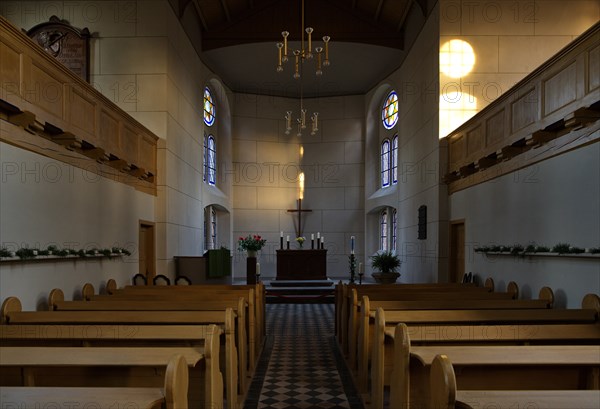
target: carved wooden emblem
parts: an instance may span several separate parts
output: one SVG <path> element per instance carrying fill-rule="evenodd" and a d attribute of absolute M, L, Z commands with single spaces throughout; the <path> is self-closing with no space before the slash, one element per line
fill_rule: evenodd
<path fill-rule="evenodd" d="M 84 80 L 89 82 L 89 43 L 90 33 L 87 28 L 79 29 L 72 26 L 65 20 L 61 20 L 56 16 L 52 16 L 48 22 L 39 24 L 27 31 L 27 35 L 43 48 L 47 52 Z"/>

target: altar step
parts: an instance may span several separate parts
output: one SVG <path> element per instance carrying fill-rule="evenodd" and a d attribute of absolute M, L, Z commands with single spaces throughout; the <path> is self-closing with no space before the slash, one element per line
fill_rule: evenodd
<path fill-rule="evenodd" d="M 273 280 L 275 281 L 265 282 L 266 300 L 267 303 L 334 303 L 334 282 L 331 280 Z"/>

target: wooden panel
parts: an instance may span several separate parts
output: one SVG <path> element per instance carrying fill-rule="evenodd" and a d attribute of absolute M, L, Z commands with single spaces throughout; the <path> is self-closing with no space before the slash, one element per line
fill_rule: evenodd
<path fill-rule="evenodd" d="M 507 135 L 505 135 L 505 109 L 502 109 L 497 113 L 489 118 L 486 122 L 486 146 L 492 146 L 502 141 Z"/>
<path fill-rule="evenodd" d="M 140 166 L 155 175 L 156 175 L 156 142 L 152 139 L 143 134 L 140 140 L 139 151 Z"/>
<path fill-rule="evenodd" d="M 471 130 L 467 132 L 467 155 L 470 156 L 477 152 L 482 150 L 485 145 L 485 136 L 483 132 L 483 128 L 480 123 L 478 126 Z"/>
<path fill-rule="evenodd" d="M 122 153 L 119 135 L 119 121 L 104 109 L 101 109 L 100 118 L 100 140 L 103 147 L 105 147 L 107 152 L 121 158 Z"/>
<path fill-rule="evenodd" d="M 535 88 L 534 88 L 527 91 L 511 104 L 511 109 L 512 117 L 511 124 L 512 132 L 515 132 L 535 122 L 537 118 L 538 104 L 538 100 L 536 95 Z"/>
<path fill-rule="evenodd" d="M 96 118 L 97 102 L 88 96 L 85 91 L 79 88 L 71 86 L 69 96 L 69 102 L 67 105 L 67 120 L 69 124 L 88 135 L 81 135 L 82 139 L 96 146 L 99 142 L 96 137 Z"/>
<path fill-rule="evenodd" d="M 14 101 L 15 97 L 20 100 L 19 94 L 20 74 L 20 53 L 3 42 L 0 45 L 0 77 L 2 92 L 1 98 L 9 102 Z"/>
<path fill-rule="evenodd" d="M 589 75 L 588 86 L 588 93 L 600 87 L 600 45 L 594 48 L 589 52 L 588 61 L 588 70 Z"/>
<path fill-rule="evenodd" d="M 127 162 L 135 164 L 139 167 L 139 137 L 136 131 L 132 128 L 124 124 L 122 128 L 121 138 L 123 157 Z"/>
<path fill-rule="evenodd" d="M 47 68 L 39 66 L 33 61 L 30 67 L 30 74 L 29 81 L 24 83 L 23 93 L 25 100 L 43 109 L 49 113 L 59 118 L 64 118 L 63 113 L 63 86 L 62 82 L 47 72 Z"/>
<path fill-rule="evenodd" d="M 577 82 L 577 76 L 576 63 L 575 61 L 543 83 L 544 89 L 544 117 L 572 102 L 577 98 L 577 92 L 576 88 Z"/>
<path fill-rule="evenodd" d="M 451 170 L 455 168 L 465 157 L 466 148 L 465 137 L 461 135 L 455 139 L 450 140 L 449 153 L 450 157 L 449 158 L 449 162 Z"/>

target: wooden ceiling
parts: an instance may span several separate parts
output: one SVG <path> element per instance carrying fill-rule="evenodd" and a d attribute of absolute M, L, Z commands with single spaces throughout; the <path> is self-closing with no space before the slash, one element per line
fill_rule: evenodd
<path fill-rule="evenodd" d="M 193 7 L 201 34 L 200 51 L 206 51 L 228 46 L 243 44 L 278 41 L 277 34 L 286 28 L 290 33 L 290 38 L 296 39 L 300 36 L 302 0 L 172 0 L 182 16 L 189 8 Z M 427 0 L 304 0 L 305 27 L 312 26 L 315 30 L 314 34 L 318 39 L 327 34 L 336 42 L 364 43 L 400 49 L 404 49 L 404 30 L 409 21 L 409 14 L 414 6 L 425 17 L 428 13 Z"/>

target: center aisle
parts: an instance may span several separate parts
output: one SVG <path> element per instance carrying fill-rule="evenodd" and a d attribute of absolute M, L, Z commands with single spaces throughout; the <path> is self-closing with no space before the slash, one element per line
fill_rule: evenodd
<path fill-rule="evenodd" d="M 245 404 L 244 409 L 324 408 L 339 409 L 362 409 L 363 407 L 336 346 L 334 338 L 334 304 L 268 304 L 266 308 L 267 330 L 267 341 Z"/>

